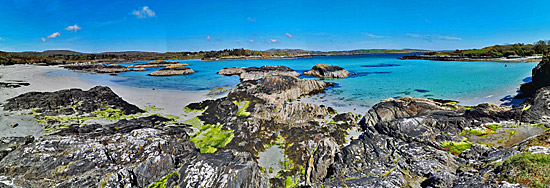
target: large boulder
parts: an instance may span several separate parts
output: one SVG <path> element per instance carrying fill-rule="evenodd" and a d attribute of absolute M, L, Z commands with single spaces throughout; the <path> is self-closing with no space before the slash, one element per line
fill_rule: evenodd
<path fill-rule="evenodd" d="M 304 75 L 308 75 L 317 77 L 326 78 L 345 78 L 349 76 L 350 72 L 341 67 L 333 65 L 321 64 L 316 64 L 312 69 L 303 73 Z"/>
<path fill-rule="evenodd" d="M 174 65 L 176 66 L 169 66 L 153 72 L 148 75 L 153 76 L 165 76 L 182 75 L 191 74 L 195 72 L 190 68 L 179 65 Z"/>

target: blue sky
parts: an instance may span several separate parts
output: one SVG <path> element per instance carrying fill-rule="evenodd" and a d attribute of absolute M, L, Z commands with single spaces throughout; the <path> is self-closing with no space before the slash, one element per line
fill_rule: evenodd
<path fill-rule="evenodd" d="M 367 0 L 347 1 L 322 0 L 308 1 L 279 0 L 275 1 L 260 0 L 180 1 L 146 0 L 123 1 L 119 0 L 100 1 L 61 0 L 1 0 L 0 5 L 0 51 L 39 51 L 55 49 L 65 49 L 86 52 L 125 51 L 187 51 L 216 50 L 228 48 L 243 48 L 261 50 L 276 48 L 297 48 L 311 50 L 340 50 L 386 48 L 397 49 L 410 48 L 433 49 L 431 50 L 478 48 L 489 45 L 511 43 L 532 43 L 541 39 L 546 40 L 550 39 L 550 15 L 548 9 L 550 1 L 536 0 L 522 2 L 507 0 L 494 1 L 418 0 L 371 1 Z"/>

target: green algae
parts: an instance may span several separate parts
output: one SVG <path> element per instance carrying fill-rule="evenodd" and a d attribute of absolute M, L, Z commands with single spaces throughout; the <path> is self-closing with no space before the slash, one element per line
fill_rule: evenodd
<path fill-rule="evenodd" d="M 295 187 L 297 186 L 299 182 L 299 178 L 297 178 L 295 179 L 290 176 L 287 176 L 285 180 L 285 188 Z"/>
<path fill-rule="evenodd" d="M 190 113 L 197 112 L 201 113 L 207 110 L 209 108 L 207 107 L 203 109 L 192 109 L 186 106 L 186 107 L 183 108 L 183 111 L 186 113 Z"/>
<path fill-rule="evenodd" d="M 191 127 L 200 128 L 202 125 L 203 127 L 203 123 L 198 117 L 198 116 L 195 117 L 187 120 L 184 120 L 183 123 L 187 124 L 193 126 Z"/>
<path fill-rule="evenodd" d="M 180 177 L 180 175 L 177 171 L 173 171 L 173 172 L 160 179 L 159 181 L 153 183 L 146 187 L 149 188 L 164 188 L 166 187 L 166 183 L 169 178 L 174 175 L 178 175 L 176 176 Z"/>
<path fill-rule="evenodd" d="M 214 125 L 207 124 L 200 127 L 198 132 L 191 136 L 191 141 L 195 144 L 197 148 L 199 148 L 201 153 L 214 153 L 219 148 L 225 147 L 234 137 L 233 130 L 222 130 L 222 125 L 218 124 Z"/>
<path fill-rule="evenodd" d="M 236 115 L 239 116 L 247 117 L 251 115 L 251 113 L 246 111 L 246 110 L 249 106 L 250 105 L 250 101 L 243 101 L 241 102 L 235 101 L 232 102 L 237 106 L 238 106 L 238 111 Z"/>
<path fill-rule="evenodd" d="M 441 147 L 444 148 L 448 149 L 451 153 L 458 155 L 462 153 L 463 151 L 472 147 L 473 145 L 473 143 L 466 141 L 463 141 L 459 142 L 442 142 L 442 143 Z"/>

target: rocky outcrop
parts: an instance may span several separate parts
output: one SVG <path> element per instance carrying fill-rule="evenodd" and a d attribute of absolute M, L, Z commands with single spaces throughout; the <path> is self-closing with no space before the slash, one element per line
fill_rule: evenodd
<path fill-rule="evenodd" d="M 24 187 L 62 187 L 66 186 L 77 187 L 145 187 L 152 185 L 171 187 L 177 186 L 184 187 L 216 186 L 227 187 L 266 187 L 265 183 L 256 164 L 250 154 L 236 151 L 228 150 L 214 154 L 202 154 L 198 152 L 186 133 L 186 127 L 159 127 L 159 122 L 167 120 L 156 116 L 130 120 L 124 120 L 108 125 L 99 125 L 73 126 L 53 135 L 48 135 L 33 143 L 28 143 L 19 147 L 0 160 L 0 166 L 5 167 L 0 169 L 0 175 L 8 177 L 13 184 Z"/>
<path fill-rule="evenodd" d="M 155 67 L 160 67 L 177 66 L 186 66 L 189 64 L 176 62 L 175 61 L 171 61 L 155 60 L 156 61 L 151 61 L 146 63 L 133 65 L 127 67 L 133 68 L 142 67 L 140 68 Z"/>
<path fill-rule="evenodd" d="M 289 68 L 285 66 L 277 65 L 273 66 L 267 65 L 266 66 L 258 67 L 240 68 L 236 67 L 230 68 L 225 68 L 218 72 L 218 74 L 223 75 L 229 76 L 234 75 L 239 75 L 241 80 L 242 81 L 259 80 L 267 75 L 276 76 L 285 76 L 296 77 L 300 76 L 300 74 Z"/>
<path fill-rule="evenodd" d="M 230 76 L 235 75 L 239 75 L 244 72 L 244 70 L 245 68 L 234 67 L 232 68 L 224 68 L 218 72 L 216 73 L 220 75 Z"/>
<path fill-rule="evenodd" d="M 91 124 L 75 123 L 56 128 L 57 130 L 37 139 L 26 137 L 0 138 L 0 174 L 3 178 L 0 186 L 12 185 L 26 187 L 146 187 L 151 185 L 172 187 L 176 186 L 185 187 L 267 187 L 267 181 L 250 153 L 229 149 L 221 149 L 215 153 L 200 153 L 187 133 L 193 131 L 187 126 L 165 126 L 173 120 L 155 115 L 119 119 L 111 124 Z M 93 115 L 98 110 L 109 107 L 105 112 L 114 112 L 114 114 L 104 114 L 112 119 L 116 115 L 143 112 L 142 110 L 124 101 L 108 88 L 99 86 L 86 91 L 78 89 L 63 90 L 55 92 L 30 92 L 11 99 L 3 106 L 7 110 L 16 110 L 33 109 L 33 113 L 40 117 L 47 116 L 51 119 L 55 116 L 66 118 L 85 118 L 86 114 Z"/>
<path fill-rule="evenodd" d="M 521 113 L 522 111 L 521 120 L 530 123 L 550 123 L 550 87 L 544 87 L 536 91 L 535 97 L 527 100 L 520 106 L 522 108 Z"/>
<path fill-rule="evenodd" d="M 316 64 L 312 69 L 303 73 L 304 75 L 308 75 L 317 77 L 326 78 L 345 78 L 349 76 L 350 72 L 341 67 L 333 65 L 321 64 Z"/>
<path fill-rule="evenodd" d="M 335 84 L 315 80 L 305 79 L 300 79 L 289 76 L 275 76 L 267 75 L 262 77 L 256 81 L 244 82 L 232 90 L 229 95 L 237 97 L 242 96 L 248 96 L 261 99 L 269 103 L 282 103 L 298 99 L 301 95 L 310 95 L 320 93 L 324 91 L 326 87 L 332 86 Z"/>
<path fill-rule="evenodd" d="M 165 76 L 182 75 L 191 74 L 195 72 L 190 68 L 179 65 L 175 65 L 177 66 L 169 66 L 153 72 L 148 75 L 153 76 Z"/>
<path fill-rule="evenodd" d="M 126 67 L 121 65 L 115 64 L 106 65 L 102 64 L 73 64 L 75 65 L 71 65 L 63 66 L 63 67 L 70 70 L 74 70 L 87 72 L 104 73 L 113 73 L 126 72 L 131 70 Z"/>
<path fill-rule="evenodd" d="M 132 114 L 139 113 L 144 111 L 135 106 L 125 101 L 113 92 L 109 87 L 97 86 L 87 91 L 84 91 L 80 89 L 70 89 L 53 92 L 29 92 L 7 100 L 7 103 L 3 106 L 5 110 L 11 111 L 18 110 L 33 109 L 35 113 L 39 113 L 50 116 L 58 115 L 81 114 L 86 114 L 100 109 L 113 108 L 120 110 L 124 114 Z"/>
<path fill-rule="evenodd" d="M 538 89 L 540 89 L 547 86 L 550 86 L 550 57 L 549 55 L 545 55 L 538 65 L 532 70 L 532 82 L 522 84 L 520 88 L 521 93 L 516 96 L 516 97 L 520 98 L 531 97 L 535 95 Z"/>
<path fill-rule="evenodd" d="M 419 99 L 407 97 L 401 98 L 392 98 L 384 100 L 374 106 L 367 112 L 362 121 L 362 124 L 367 127 L 362 127 L 365 129 L 368 127 L 372 127 L 378 123 L 382 121 L 386 121 L 390 122 L 396 119 L 415 116 L 419 114 L 429 112 L 435 110 L 450 110 L 444 107 L 441 103 L 428 99 Z"/>
<path fill-rule="evenodd" d="M 20 81 L 12 81 L 8 82 L 0 82 L 0 88 L 18 88 L 24 86 L 28 86 L 31 84 L 29 83 L 28 83 Z"/>

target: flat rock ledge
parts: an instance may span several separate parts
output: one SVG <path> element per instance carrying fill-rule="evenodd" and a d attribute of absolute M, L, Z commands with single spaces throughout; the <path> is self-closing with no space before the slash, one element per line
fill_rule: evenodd
<path fill-rule="evenodd" d="M 349 76 L 350 72 L 341 67 L 333 65 L 321 64 L 316 64 L 312 69 L 303 73 L 304 75 L 308 75 L 323 78 L 345 78 Z"/>
<path fill-rule="evenodd" d="M 258 67 L 240 68 L 236 67 L 230 68 L 225 68 L 219 71 L 217 74 L 228 76 L 235 75 L 239 75 L 241 80 L 242 81 L 257 80 L 262 78 L 267 75 L 276 76 L 274 75 L 280 76 L 284 76 L 297 77 L 301 75 L 288 67 L 280 65 L 273 65 L 275 66 L 265 65 L 267 66 Z"/>
<path fill-rule="evenodd" d="M 191 68 L 185 67 L 181 65 L 176 65 L 174 66 L 169 66 L 165 68 L 158 70 L 149 74 L 151 76 L 165 76 L 182 75 L 191 74 L 195 72 Z"/>

